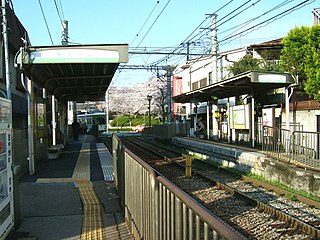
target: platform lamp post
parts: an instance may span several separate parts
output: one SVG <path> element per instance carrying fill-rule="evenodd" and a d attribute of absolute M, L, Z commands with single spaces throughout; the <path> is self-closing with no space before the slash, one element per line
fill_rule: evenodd
<path fill-rule="evenodd" d="M 151 104 L 152 96 L 151 95 L 147 95 L 148 104 L 148 108 L 149 120 L 149 126 L 151 126 Z"/>

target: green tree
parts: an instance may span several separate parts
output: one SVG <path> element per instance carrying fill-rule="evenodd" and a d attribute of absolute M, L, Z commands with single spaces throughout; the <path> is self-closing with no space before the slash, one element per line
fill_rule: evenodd
<path fill-rule="evenodd" d="M 299 76 L 299 89 L 315 99 L 320 100 L 320 55 L 319 45 L 320 45 L 320 25 L 316 25 L 312 27 L 297 27 L 291 30 L 288 34 L 283 40 L 283 48 L 281 52 L 281 66 L 282 70 L 290 73 Z"/>
<path fill-rule="evenodd" d="M 233 64 L 228 67 L 228 71 L 233 75 L 237 75 L 247 71 L 258 70 L 260 70 L 260 59 L 254 58 L 249 54 L 246 55 L 238 61 L 233 63 Z"/>

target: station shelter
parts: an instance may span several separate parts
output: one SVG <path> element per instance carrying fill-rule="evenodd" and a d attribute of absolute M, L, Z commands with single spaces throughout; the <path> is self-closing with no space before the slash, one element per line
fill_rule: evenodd
<path fill-rule="evenodd" d="M 250 143 L 253 148 L 256 144 L 259 134 L 257 130 L 257 119 L 261 114 L 263 105 L 266 110 L 268 105 L 271 106 L 271 115 L 265 110 L 264 115 L 263 124 L 274 127 L 275 113 L 274 115 L 275 107 L 273 106 L 278 106 L 280 110 L 286 112 L 287 117 L 289 114 L 289 102 L 288 89 L 295 84 L 294 78 L 288 73 L 250 71 L 227 79 L 173 97 L 173 101 L 177 103 L 191 103 L 193 111 L 191 125 L 191 131 L 194 132 L 197 120 L 201 116 L 205 122 L 206 128 L 206 138 L 209 139 L 219 140 L 223 138 L 229 142 L 237 142 L 242 134 L 242 140 Z"/>
<path fill-rule="evenodd" d="M 35 174 L 38 162 L 48 159 L 48 147 L 65 144 L 69 138 L 67 117 L 68 107 L 68 102 L 98 101 L 105 100 L 105 94 L 117 69 L 119 64 L 128 62 L 128 44 L 102 44 L 100 45 L 71 45 L 40 47 L 26 46 L 20 48 L 14 59 L 17 72 L 21 73 L 20 79 L 26 93 L 28 113 L 27 128 L 28 141 L 28 170 L 30 175 Z M 14 198 L 15 186 L 13 176 L 17 176 L 18 166 L 14 166 L 12 146 L 12 131 L 12 104 L 11 100 L 0 97 L 0 217 L 0 238 L 6 237 L 15 224 Z M 24 141 L 18 138 L 16 145 L 21 144 L 21 148 L 25 146 Z"/>

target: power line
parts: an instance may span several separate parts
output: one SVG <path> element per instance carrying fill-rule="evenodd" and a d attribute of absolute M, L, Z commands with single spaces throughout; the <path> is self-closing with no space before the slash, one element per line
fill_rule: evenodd
<path fill-rule="evenodd" d="M 46 27 L 51 41 L 52 45 L 54 45 L 50 31 L 46 18 L 42 7 L 41 2 L 42 1 L 38 0 L 39 5 L 42 13 L 43 18 L 45 22 Z"/>
<path fill-rule="evenodd" d="M 54 0 L 55 7 L 60 20 L 61 23 L 63 19 L 58 8 L 58 6 L 56 0 Z"/>
<path fill-rule="evenodd" d="M 184 43 L 185 43 L 194 39 L 197 35 L 196 35 L 190 39 L 189 39 L 201 26 L 212 14 L 208 14 L 208 16 L 192 31 L 179 46 L 174 49 L 171 54 L 173 54 L 180 49 L 181 50 L 185 49 Z M 231 0 L 225 4 L 218 9 L 217 9 L 213 14 L 219 13 L 218 12 L 228 6 L 234 0 Z M 163 62 L 163 61 L 167 61 L 169 58 L 170 54 L 168 54 L 168 56 L 157 61 L 152 64 L 159 64 Z"/>
<path fill-rule="evenodd" d="M 159 3 L 159 1 L 157 1 L 154 7 L 150 13 L 140 29 L 133 40 L 132 41 L 130 45 L 132 45 L 135 40 L 139 35 L 142 30 L 151 16 L 154 11 Z"/>
<path fill-rule="evenodd" d="M 159 18 L 166 8 L 170 2 L 172 0 L 168 0 L 167 4 L 166 4 L 160 13 L 156 18 L 146 33 L 143 37 L 142 39 L 137 46 L 138 48 L 142 42 L 150 31 Z"/>
<path fill-rule="evenodd" d="M 279 4 L 265 12 L 260 15 L 242 23 L 231 28 L 222 32 L 219 33 L 222 34 L 226 32 L 227 32 L 236 28 L 238 28 L 238 29 L 234 31 L 234 32 L 227 36 L 227 37 L 233 34 L 249 24 L 254 21 L 280 8 L 295 0 L 287 0 Z"/>
<path fill-rule="evenodd" d="M 238 37 L 236 36 L 241 36 L 245 35 L 244 33 L 248 34 L 250 30 L 250 32 L 254 31 L 256 27 L 260 26 L 259 28 L 260 28 L 267 25 L 276 20 L 283 17 L 283 16 L 287 15 L 296 10 L 301 8 L 306 5 L 310 4 L 316 0 L 312 0 L 310 3 L 310 0 L 307 0 L 303 2 L 298 4 L 293 7 L 282 12 L 268 19 L 253 26 L 242 31 L 241 32 L 225 38 L 222 40 L 218 42 L 221 43 L 233 38 Z M 265 25 L 263 25 L 264 23 Z M 263 26 L 261 26 L 262 24 Z"/>

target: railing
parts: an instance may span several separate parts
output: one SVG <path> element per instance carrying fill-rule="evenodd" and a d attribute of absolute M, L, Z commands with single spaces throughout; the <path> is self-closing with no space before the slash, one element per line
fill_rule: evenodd
<path fill-rule="evenodd" d="M 113 135 L 113 146 L 114 164 L 116 165 L 115 182 L 120 194 L 121 201 L 127 222 L 135 239 L 153 240 L 172 239 L 244 239 L 246 238 L 236 232 L 232 228 L 203 207 L 188 195 L 168 180 L 156 172 L 153 168 L 127 149 L 123 148 L 118 137 Z"/>
<path fill-rule="evenodd" d="M 278 128 L 274 128 L 265 126 L 263 129 L 263 139 L 262 150 L 268 155 L 276 158 L 280 160 L 288 162 L 307 169 L 320 170 L 319 150 L 320 132 L 315 132 L 293 131 Z"/>

